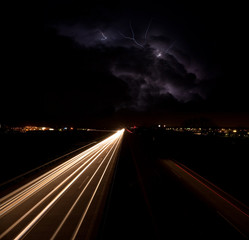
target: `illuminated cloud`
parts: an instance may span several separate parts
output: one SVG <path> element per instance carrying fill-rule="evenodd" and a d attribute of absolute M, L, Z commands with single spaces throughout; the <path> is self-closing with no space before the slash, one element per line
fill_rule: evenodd
<path fill-rule="evenodd" d="M 150 32 L 151 26 L 151 20 L 144 32 L 137 34 L 134 29 L 132 24 L 125 26 L 120 24 L 121 28 L 118 21 L 116 24 L 110 24 L 106 27 L 101 26 L 101 28 L 96 26 L 88 27 L 83 24 L 77 24 L 68 26 L 64 25 L 56 26 L 59 30 L 59 34 L 71 37 L 77 43 L 84 48 L 95 49 L 103 54 L 108 56 L 107 63 L 107 69 L 111 74 L 125 83 L 129 89 L 129 100 L 114 105 L 115 109 L 127 108 L 144 111 L 150 108 L 152 103 L 155 104 L 173 98 L 175 102 L 184 103 L 192 101 L 197 97 L 201 99 L 205 98 L 205 92 L 202 87 L 203 80 L 200 75 L 201 67 L 195 67 L 194 61 L 177 45 L 177 41 L 159 34 L 159 30 Z M 130 31 L 122 31 L 126 33 L 121 33 L 120 29 L 128 29 Z"/>
<path fill-rule="evenodd" d="M 198 86 L 198 81 L 202 81 L 196 78 L 195 74 L 187 72 L 184 66 L 180 63 L 172 56 L 170 55 L 166 58 L 155 58 L 153 54 L 153 49 L 148 49 L 146 53 L 144 53 L 140 50 L 131 49 L 129 54 L 118 59 L 114 63 L 111 70 L 113 74 L 124 81 L 129 85 L 131 94 L 133 101 L 129 106 L 139 110 L 143 110 L 149 108 L 151 103 L 151 99 L 154 99 L 154 102 L 157 102 L 157 99 L 164 99 L 167 101 L 166 97 L 170 96 L 179 102 L 184 103 L 193 100 L 198 94 L 201 98 L 202 93 Z"/>

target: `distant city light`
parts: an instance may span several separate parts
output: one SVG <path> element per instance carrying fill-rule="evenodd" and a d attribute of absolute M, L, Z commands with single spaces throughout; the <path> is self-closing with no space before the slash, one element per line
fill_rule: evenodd
<path fill-rule="evenodd" d="M 166 131 L 173 131 L 185 133 L 184 132 L 192 133 L 196 135 L 208 136 L 213 136 L 234 137 L 240 137 L 249 138 L 249 128 L 237 128 L 239 129 L 233 128 L 218 128 L 212 127 L 214 128 L 192 127 L 170 127 L 165 124 L 157 124 L 156 127 Z M 5 132 L 11 131 L 24 133 L 28 132 L 37 131 L 56 131 L 60 132 L 65 131 L 99 131 L 95 129 L 83 128 L 76 128 L 72 126 L 69 127 L 55 128 L 50 127 L 46 126 L 38 127 L 40 126 L 27 126 L 5 127 Z M 134 125 L 134 126 L 128 128 L 132 130 L 139 129 L 139 127 L 138 127 Z"/>

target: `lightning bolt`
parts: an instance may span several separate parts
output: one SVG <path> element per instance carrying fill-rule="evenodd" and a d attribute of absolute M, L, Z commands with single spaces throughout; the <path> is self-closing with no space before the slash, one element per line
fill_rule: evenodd
<path fill-rule="evenodd" d="M 164 53 L 165 55 L 169 54 L 170 49 L 175 45 L 176 40 L 174 40 L 165 51 L 164 49 L 161 49 L 163 50 L 159 49 L 154 50 L 157 52 L 155 54 L 157 58 L 161 58 L 163 55 Z"/>
<path fill-rule="evenodd" d="M 148 33 L 152 20 L 153 19 L 150 19 L 147 29 L 146 29 L 144 38 L 145 40 L 145 45 L 147 42 L 147 37 Z"/>
<path fill-rule="evenodd" d="M 131 37 L 127 36 L 120 32 L 119 33 L 123 38 L 133 41 L 136 45 L 142 48 L 144 48 L 147 42 L 147 37 L 151 23 L 152 20 L 150 20 L 150 21 L 147 28 L 146 29 L 144 36 L 144 43 L 139 43 L 135 37 L 135 34 L 130 20 L 129 24 L 131 33 L 132 36 Z"/>
<path fill-rule="evenodd" d="M 142 48 L 146 48 L 145 47 L 147 43 L 148 34 L 151 26 L 152 20 L 151 18 L 150 20 L 144 34 L 144 42 L 138 42 L 138 41 L 135 36 L 135 32 L 134 32 L 131 21 L 129 23 L 130 30 L 131 34 L 131 36 L 124 35 L 123 33 L 119 32 L 120 35 L 125 39 L 131 40 L 134 44 Z M 160 58 L 164 55 L 162 54 L 169 54 L 170 51 L 175 44 L 176 40 L 174 40 L 168 47 L 167 49 L 158 50 L 157 48 L 156 53 L 156 57 Z"/>
<path fill-rule="evenodd" d="M 104 41 L 108 39 L 106 35 L 100 30 L 98 30 L 102 37 L 101 36 L 101 41 Z"/>
<path fill-rule="evenodd" d="M 165 53 L 168 54 L 170 49 L 174 46 L 176 41 L 173 41 L 169 47 L 165 50 Z"/>

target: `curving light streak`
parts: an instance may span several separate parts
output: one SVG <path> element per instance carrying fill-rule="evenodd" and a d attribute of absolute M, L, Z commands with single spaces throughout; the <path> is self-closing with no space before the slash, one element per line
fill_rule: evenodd
<path fill-rule="evenodd" d="M 21 233 L 18 234 L 14 240 L 17 240 L 21 238 L 26 232 L 30 230 L 35 223 L 48 211 L 50 207 L 52 207 L 55 202 L 61 197 L 74 182 L 79 178 L 92 163 L 97 159 L 100 154 L 98 154 L 96 158 L 91 161 L 78 175 L 71 180 L 69 184 L 68 184 L 61 190 L 59 194 L 57 194 L 55 198 L 51 201 L 50 202 L 35 218 L 23 229 Z M 106 150 L 106 149 L 111 143 L 109 145 L 102 150 L 102 152 Z M 69 176 L 71 176 L 76 172 L 79 170 L 77 169 L 74 173 Z M 39 203 L 44 201 L 44 199 L 42 199 Z M 66 180 L 70 178 L 68 176 L 68 178 Z M 48 196 L 44 197 L 47 198 L 47 197 Z M 64 180 L 63 183 L 65 182 Z M 62 185 L 61 183 L 60 186 Z"/>
<path fill-rule="evenodd" d="M 10 194 L 8 199 L 1 204 L 1 213 L 0 220 L 6 214 L 7 214 L 27 200 L 32 196 L 53 182 L 68 171 L 70 171 L 73 167 L 77 168 L 70 175 L 62 179 L 56 187 L 46 195 L 42 197 L 39 201 L 24 214 L 7 228 L 0 236 L 0 240 L 1 239 L 12 230 L 29 215 L 36 209 L 44 203 L 53 195 L 53 198 L 33 220 L 29 222 L 23 230 L 17 235 L 15 239 L 19 239 L 27 233 L 43 216 L 62 196 L 77 180 L 100 156 L 104 154 L 104 158 L 84 189 L 88 186 L 90 182 L 93 178 L 100 167 L 111 151 L 112 151 L 113 155 L 120 141 L 125 130 L 121 130 L 104 140 L 98 144 L 76 156 L 66 162 L 51 170 L 47 173 L 36 179 L 31 184 L 27 184 L 23 187 L 15 191 L 15 194 Z M 59 193 L 55 194 L 59 189 Z M 109 152 L 106 154 L 106 150 Z M 111 156 L 110 160 L 113 158 Z M 114 146 L 115 148 L 113 152 Z"/>
<path fill-rule="evenodd" d="M 48 176 L 46 176 L 41 180 L 26 189 L 1 205 L 0 210 L 0 216 L 4 214 L 13 208 L 21 204 L 21 202 L 30 197 L 34 194 L 39 191 L 50 183 L 56 179 L 63 173 L 69 169 L 77 163 L 74 162 L 78 162 L 82 158 L 78 158 L 74 161 L 69 163 L 64 166 L 59 168 L 59 170 L 55 170 L 53 173 Z M 89 159 L 84 163 L 83 163 L 82 167 L 92 159 L 100 150 L 99 150 Z"/>
<path fill-rule="evenodd" d="M 109 160 L 107 165 L 104 170 L 98 183 L 96 187 L 88 204 L 82 216 L 80 221 L 77 226 L 71 239 L 74 240 L 76 238 L 80 228 L 84 220 L 90 206 L 99 187 L 106 172 L 114 155 L 115 154 L 121 140 L 121 138 L 119 138 L 115 147 L 114 151 L 112 151 L 112 154 Z M 124 130 L 125 129 L 119 131 L 121 132 L 119 133 L 123 134 Z M 84 192 L 88 185 L 83 189 Z M 96 171 L 94 175 L 95 175 L 97 171 Z"/>
<path fill-rule="evenodd" d="M 55 180 L 63 173 L 68 170 L 80 161 L 84 160 L 92 153 L 94 153 L 93 158 L 98 153 L 97 149 L 101 149 L 106 146 L 106 144 L 114 138 L 113 136 L 112 136 L 107 139 L 78 155 L 72 158 L 66 162 L 53 169 L 47 173 L 46 173 L 32 182 L 32 183 L 34 182 L 35 183 L 30 186 L 26 185 L 18 190 L 15 191 L 16 194 L 11 198 L 6 201 L 0 205 L 0 216 L 4 214 L 9 210 L 18 205 L 27 198 L 31 197 L 32 195 L 43 188 L 48 184 Z M 83 167 L 88 161 L 89 163 L 89 159 L 88 158 L 87 162 L 83 163 Z M 9 194 L 12 195 L 13 193 Z M 8 197 L 7 195 L 5 198 Z M 92 156 L 90 159 L 91 160 Z"/>
<path fill-rule="evenodd" d="M 54 233 L 50 240 L 53 240 L 56 236 L 66 221 L 83 194 L 87 188 L 98 171 L 105 161 L 110 152 L 112 151 L 112 155 L 109 160 L 107 165 L 99 181 L 97 186 L 94 191 L 85 211 L 84 212 L 81 219 L 76 228 L 72 238 L 70 239 L 74 240 L 76 236 L 83 221 L 88 210 L 95 195 L 108 167 L 116 150 L 119 145 L 119 143 L 121 140 L 121 138 L 120 137 L 117 141 L 116 147 L 115 144 L 113 147 L 108 153 L 105 157 L 102 162 L 98 167 L 80 194 L 77 198 L 73 205 L 71 207 L 66 215 L 59 226 Z M 120 130 L 123 131 L 119 133 L 123 134 L 124 130 Z M 115 148 L 113 152 L 112 149 L 114 148 L 115 145 Z"/>

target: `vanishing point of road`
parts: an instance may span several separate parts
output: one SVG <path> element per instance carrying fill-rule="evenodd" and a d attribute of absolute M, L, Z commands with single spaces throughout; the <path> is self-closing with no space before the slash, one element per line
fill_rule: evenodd
<path fill-rule="evenodd" d="M 94 229 L 100 224 L 100 220 L 111 184 L 114 171 L 124 132 L 124 130 L 120 130 L 92 147 L 84 151 L 17 189 L 0 199 L 0 239 L 12 239 L 16 240 L 21 239 L 61 239 L 90 239 L 95 233 Z"/>

